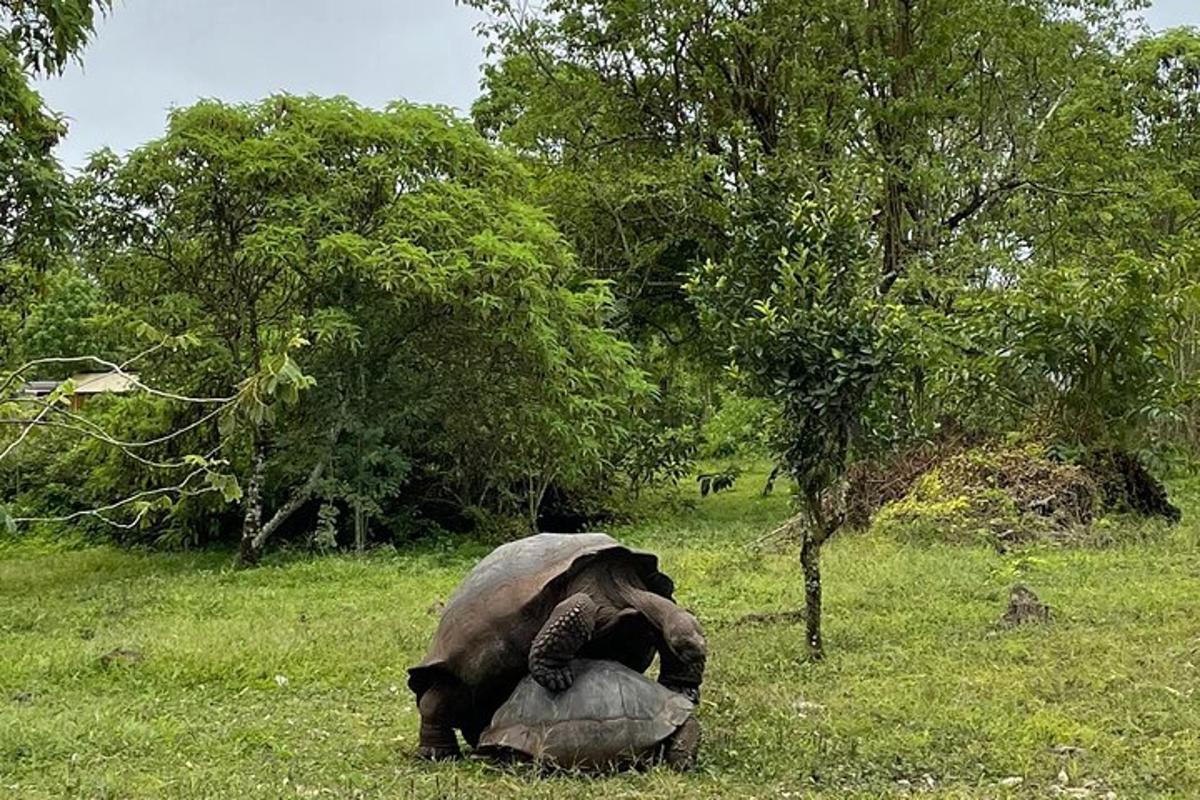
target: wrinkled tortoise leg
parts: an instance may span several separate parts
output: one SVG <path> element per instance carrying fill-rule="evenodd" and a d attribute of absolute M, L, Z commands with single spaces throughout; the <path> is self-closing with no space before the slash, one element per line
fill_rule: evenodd
<path fill-rule="evenodd" d="M 630 595 L 630 601 L 649 621 L 660 634 L 661 642 L 659 649 L 660 659 L 659 683 L 686 696 L 695 703 L 699 701 L 699 687 L 702 682 L 707 658 L 707 644 L 700 625 L 693 615 L 670 600 L 654 593 L 642 590 L 633 590 Z"/>
<path fill-rule="evenodd" d="M 418 757 L 430 760 L 445 760 L 458 758 L 461 754 L 454 727 L 457 698 L 455 687 L 445 683 L 435 683 L 426 690 L 419 700 L 418 707 L 421 718 L 419 736 Z"/>
<path fill-rule="evenodd" d="M 563 691 L 572 685 L 574 678 L 569 662 L 591 638 L 596 624 L 597 604 L 586 592 L 579 592 L 569 597 L 556 606 L 532 643 L 528 661 L 530 673 L 539 684 L 552 691 Z"/>
<path fill-rule="evenodd" d="M 689 717 L 671 737 L 666 740 L 663 753 L 663 761 L 677 772 L 689 772 L 695 768 L 702 736 L 700 723 L 694 715 Z"/>

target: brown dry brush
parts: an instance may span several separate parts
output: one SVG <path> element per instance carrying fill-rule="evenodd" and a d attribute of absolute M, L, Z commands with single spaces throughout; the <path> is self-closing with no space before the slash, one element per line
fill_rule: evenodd
<path fill-rule="evenodd" d="M 944 488 L 955 494 L 973 494 L 987 489 L 1004 491 L 1020 514 L 1042 518 L 1058 529 L 1090 525 L 1099 511 L 1124 512 L 1179 521 L 1181 512 L 1169 500 L 1164 485 L 1149 472 L 1137 455 L 1111 450 L 1096 450 L 1076 463 L 1056 460 L 1044 444 L 1008 445 L 957 432 L 902 450 L 891 458 L 857 463 L 849 470 L 846 500 L 847 523 L 856 528 L 865 528 L 882 507 L 907 497 L 921 477 L 937 469 Z"/>
<path fill-rule="evenodd" d="M 941 465 L 946 459 L 978 444 L 982 440 L 979 436 L 965 433 L 957 429 L 947 428 L 933 438 L 902 450 L 887 458 L 862 461 L 852 465 L 848 471 L 845 499 L 846 524 L 853 529 L 865 529 L 877 511 L 886 505 L 904 498 L 922 476 Z"/>

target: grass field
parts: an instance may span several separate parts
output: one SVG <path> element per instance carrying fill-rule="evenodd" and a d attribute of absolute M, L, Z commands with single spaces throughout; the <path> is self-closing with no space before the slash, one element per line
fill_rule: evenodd
<path fill-rule="evenodd" d="M 734 490 L 615 533 L 657 553 L 708 630 L 712 658 L 701 713 L 706 736 L 699 773 L 680 777 L 664 769 L 601 780 L 567 776 L 549 779 L 474 762 L 429 765 L 413 760 L 417 718 L 404 670 L 420 658 L 436 622 L 434 609 L 486 547 L 468 544 L 340 558 L 278 558 L 254 571 L 233 571 L 225 554 L 141 554 L 101 548 L 55 553 L 15 545 L 0 551 L 0 798 L 325 797 L 446 798 L 654 797 L 835 798 L 1200 797 L 1200 508 L 1194 486 L 1175 486 L 1186 520 L 1175 529 L 1129 528 L 1130 543 L 1105 549 L 1033 549 L 1005 556 L 985 547 L 909 546 L 879 534 L 846 535 L 830 545 L 825 556 L 827 661 L 804 661 L 802 625 L 787 621 L 750 623 L 747 614 L 793 610 L 803 605 L 795 551 L 787 546 L 755 547 L 756 541 L 789 513 L 785 497 L 757 498 L 762 475 L 750 473 Z M 1026 580 L 1055 610 L 1052 624 L 1005 631 L 995 626 L 1015 578 Z M 143 656 L 105 664 L 100 657 L 118 647 Z"/>

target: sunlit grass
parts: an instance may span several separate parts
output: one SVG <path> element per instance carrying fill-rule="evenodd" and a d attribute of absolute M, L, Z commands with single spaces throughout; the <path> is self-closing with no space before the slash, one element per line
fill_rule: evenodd
<path fill-rule="evenodd" d="M 1034 549 L 1004 556 L 984 547 L 904 546 L 882 535 L 847 535 L 831 544 L 825 556 L 827 661 L 807 663 L 800 624 L 751 624 L 746 614 L 799 609 L 803 602 L 793 546 L 761 538 L 790 514 L 783 486 L 772 498 L 759 497 L 765 471 L 744 473 L 734 490 L 701 500 L 693 484 L 680 489 L 694 507 L 647 497 L 648 520 L 616 531 L 620 537 L 658 552 L 679 586 L 679 598 L 706 623 L 713 652 L 702 712 L 706 737 L 699 774 L 681 777 L 664 770 L 607 779 L 546 779 L 473 762 L 432 766 L 413 760 L 417 721 L 404 670 L 421 656 L 437 619 L 431 604 L 445 596 L 485 548 L 477 544 L 317 559 L 278 557 L 257 571 L 233 571 L 226 554 L 138 554 L 103 548 L 55 554 L 17 546 L 0 554 L 0 797 L 325 797 L 791 797 L 872 798 L 917 793 L 954 798 L 1050 796 L 1063 787 L 1096 797 L 1200 796 L 1200 558 L 1195 485 L 1179 486 L 1188 516 L 1181 527 L 1140 529 L 1134 544 L 1102 549 Z M 1008 631 L 995 626 L 1013 579 L 1027 581 L 1054 610 L 1053 624 Z M 104 666 L 100 656 L 117 648 L 139 652 L 143 660 Z"/>

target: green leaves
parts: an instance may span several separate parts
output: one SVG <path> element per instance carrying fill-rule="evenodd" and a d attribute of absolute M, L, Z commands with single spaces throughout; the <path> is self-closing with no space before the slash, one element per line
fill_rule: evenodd
<path fill-rule="evenodd" d="M 860 438 L 875 432 L 863 424 L 888 371 L 896 369 L 904 343 L 889 322 L 890 310 L 873 291 L 876 269 L 868 257 L 863 230 L 841 198 L 828 191 L 807 196 L 795 204 L 789 226 L 781 231 L 785 242 L 773 259 L 757 249 L 762 239 L 746 232 L 744 250 L 736 251 L 727 262 L 711 262 L 693 274 L 687 289 L 711 330 L 727 338 L 736 372 L 749 392 L 773 399 L 782 410 L 775 448 L 807 496 L 820 496 L 844 470 L 854 434 Z"/>
<path fill-rule="evenodd" d="M 61 254 L 75 220 L 65 180 L 51 150 L 65 132 L 64 123 L 43 105 L 40 95 L 30 86 L 30 77 L 58 74 L 69 59 L 80 51 L 92 33 L 95 17 L 110 7 L 108 0 L 0 0 L 0 205 L 0 261 L 17 257 L 28 265 L 45 269 Z"/>
<path fill-rule="evenodd" d="M 530 495 L 543 496 L 550 481 L 583 487 L 615 461 L 634 406 L 650 392 L 629 348 L 606 327 L 614 312 L 610 286 L 583 273 L 546 214 L 529 203 L 530 180 L 513 160 L 447 111 L 396 103 L 381 113 L 343 100 L 280 96 L 247 106 L 208 102 L 172 112 L 167 134 L 123 158 L 99 158 L 78 188 L 87 199 L 86 249 L 100 285 L 145 321 L 141 335 L 169 336 L 174 346 L 160 348 L 145 367 L 177 377 L 198 393 L 212 385 L 239 386 L 236 409 L 199 430 L 221 448 L 244 479 L 250 442 L 268 442 L 267 497 L 280 498 L 302 489 L 325 502 L 353 506 L 355 526 L 392 515 L 403 521 L 415 503 L 429 502 L 440 516 L 467 505 L 527 513 Z M 214 485 L 230 500 L 237 484 Z"/>
<path fill-rule="evenodd" d="M 243 495 L 241 487 L 235 475 L 210 471 L 206 471 L 205 476 L 206 485 L 219 492 L 224 502 L 229 503 L 240 501 Z"/>

